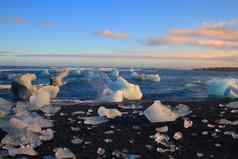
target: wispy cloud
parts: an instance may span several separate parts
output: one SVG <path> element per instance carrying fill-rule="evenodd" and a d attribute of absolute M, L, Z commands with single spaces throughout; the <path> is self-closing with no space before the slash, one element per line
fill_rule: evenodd
<path fill-rule="evenodd" d="M 103 30 L 105 31 L 101 31 L 94 33 L 98 36 L 108 38 L 116 40 L 124 40 L 128 39 L 128 34 L 126 33 L 117 32 L 113 32 L 110 30 Z"/>
<path fill-rule="evenodd" d="M 51 21 L 45 21 L 40 24 L 40 25 L 45 28 L 51 28 L 55 26 L 55 23 Z"/>
<path fill-rule="evenodd" d="M 238 20 L 232 20 L 234 21 L 220 23 L 218 24 L 211 24 L 210 26 L 207 24 L 194 29 L 174 29 L 170 30 L 168 34 L 166 36 L 160 37 L 154 37 L 150 38 L 147 42 L 148 45 L 186 45 L 201 46 L 214 48 L 225 49 L 238 49 L 238 30 L 234 28 L 234 25 L 238 25 Z"/>
<path fill-rule="evenodd" d="M 1 24 L 12 24 L 21 25 L 30 24 L 31 22 L 31 21 L 25 18 L 19 17 L 4 16 L 2 16 L 1 18 L 0 16 L 0 20 Z"/>
<path fill-rule="evenodd" d="M 30 20 L 23 18 L 18 17 L 14 19 L 15 24 L 19 25 L 23 25 L 31 23 L 30 22 Z"/>

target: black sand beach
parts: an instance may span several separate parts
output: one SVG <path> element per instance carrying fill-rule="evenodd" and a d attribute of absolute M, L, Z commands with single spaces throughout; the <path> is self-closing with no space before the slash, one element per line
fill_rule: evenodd
<path fill-rule="evenodd" d="M 238 139 L 234 139 L 231 135 L 224 135 L 226 131 L 232 132 L 230 131 L 238 132 L 237 126 L 233 125 L 218 124 L 217 120 L 224 118 L 231 121 L 238 120 L 238 112 L 223 106 L 230 101 L 210 100 L 205 101 L 195 102 L 183 102 L 192 109 L 192 113 L 186 117 L 193 121 L 193 127 L 185 129 L 183 125 L 184 119 L 180 118 L 174 122 L 170 122 L 157 124 L 153 124 L 141 113 L 144 109 L 152 104 L 152 101 L 128 102 L 116 104 L 108 103 L 75 103 L 63 102 L 61 105 L 62 109 L 52 117 L 47 117 L 54 120 L 54 128 L 55 133 L 52 141 L 45 142 L 38 148 L 35 150 L 39 153 L 38 157 L 26 157 L 31 158 L 53 157 L 54 155 L 53 149 L 59 147 L 65 147 L 70 149 L 78 158 L 83 159 L 108 158 L 108 159 L 117 158 L 125 158 L 132 159 L 136 158 L 149 159 L 155 159 L 159 158 L 164 159 L 193 159 L 197 158 L 232 159 L 238 159 L 238 153 L 237 149 L 238 143 Z M 88 116 L 93 116 L 97 115 L 97 108 L 102 105 L 108 108 L 117 108 L 121 111 L 126 113 L 121 117 L 113 119 L 108 122 L 93 126 L 84 124 L 83 120 L 79 119 L 79 117 Z M 159 147 L 163 148 L 163 146 L 156 143 L 152 137 L 156 133 L 155 129 L 164 126 L 168 126 L 168 132 L 166 133 L 169 137 L 172 144 L 176 145 L 176 152 L 167 152 L 161 153 L 156 150 Z M 173 139 L 173 135 L 178 131 L 183 132 L 183 138 L 177 141 Z M 120 106 L 127 106 L 134 104 L 136 106 L 141 105 L 145 108 L 125 109 Z M 164 101 L 163 104 L 169 104 L 173 106 L 182 103 Z M 78 139 L 76 144 L 74 144 L 70 141 L 74 138 Z M 78 112 L 75 116 L 71 113 Z M 0 137 L 4 136 L 3 131 Z M 54 103 L 58 105 L 60 103 Z"/>

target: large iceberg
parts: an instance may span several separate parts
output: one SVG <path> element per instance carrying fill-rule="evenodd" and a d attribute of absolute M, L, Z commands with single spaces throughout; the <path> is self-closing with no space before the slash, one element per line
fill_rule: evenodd
<path fill-rule="evenodd" d="M 230 78 L 232 79 L 215 79 L 208 81 L 208 95 L 211 96 L 219 97 L 232 98 L 238 98 L 238 80 L 236 79 Z"/>
<path fill-rule="evenodd" d="M 62 86 L 64 82 L 63 81 L 65 77 L 69 74 L 69 70 L 67 69 L 63 69 L 50 79 L 51 81 L 51 85 L 34 85 L 33 86 L 32 81 L 37 79 L 36 75 L 34 74 L 24 74 L 16 77 L 16 78 L 12 83 L 11 88 L 12 86 L 12 91 L 13 93 L 18 99 L 26 101 L 30 101 L 31 104 L 39 108 L 50 104 L 50 101 L 51 99 L 56 97 L 59 92 L 60 88 L 60 86 Z"/>
<path fill-rule="evenodd" d="M 159 74 L 139 74 L 136 72 L 134 72 L 131 74 L 132 78 L 133 78 L 137 80 L 141 80 L 142 81 L 146 80 L 150 81 L 159 82 L 160 81 L 160 77 Z"/>

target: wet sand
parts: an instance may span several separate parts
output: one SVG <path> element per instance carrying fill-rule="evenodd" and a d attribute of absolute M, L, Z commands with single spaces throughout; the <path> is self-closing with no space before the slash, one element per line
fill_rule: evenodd
<path fill-rule="evenodd" d="M 229 103 L 229 101 L 207 100 L 208 101 L 190 102 L 168 102 L 164 101 L 163 104 L 169 104 L 173 106 L 182 103 L 187 105 L 194 111 L 186 117 L 193 121 L 193 125 L 191 128 L 185 129 L 183 125 L 184 119 L 180 118 L 173 122 L 162 123 L 154 124 L 149 121 L 142 113 L 144 109 L 152 104 L 153 101 L 130 102 L 114 104 L 112 103 L 72 103 L 66 102 L 61 105 L 62 109 L 53 116 L 48 118 L 55 120 L 53 129 L 55 130 L 54 139 L 51 141 L 45 142 L 35 150 L 41 155 L 31 158 L 41 158 L 49 155 L 54 156 L 53 149 L 59 147 L 68 147 L 79 159 L 87 159 L 106 158 L 110 159 L 115 158 L 127 158 L 132 159 L 136 158 L 149 159 L 189 159 L 202 158 L 206 159 L 210 158 L 219 159 L 238 159 L 238 153 L 237 149 L 238 145 L 238 139 L 233 139 L 231 135 L 225 135 L 224 132 L 231 131 L 238 133 L 238 126 L 219 124 L 215 121 L 222 118 L 233 121 L 238 120 L 238 112 L 230 112 L 233 110 L 220 105 Z M 83 120 L 78 118 L 85 116 L 93 116 L 97 115 L 97 108 L 102 105 L 108 108 L 113 108 L 117 107 L 120 111 L 127 112 L 122 116 L 105 123 L 93 126 L 84 124 Z M 155 129 L 165 125 L 169 127 L 167 134 L 170 138 L 171 143 L 176 145 L 176 151 L 172 152 L 158 153 L 157 148 L 163 146 L 156 143 L 152 137 L 156 133 Z M 135 109 L 124 109 L 119 106 L 132 105 L 130 104 L 143 105 L 143 108 Z M 178 131 L 183 132 L 183 137 L 181 140 L 177 141 L 173 139 L 173 134 Z M 74 144 L 70 141 L 74 138 L 77 138 L 78 143 Z M 214 125 L 216 127 L 209 127 L 208 124 Z M 4 136 L 4 132 L 1 132 L 0 137 Z M 71 113 L 78 112 L 75 116 Z M 100 148 L 106 151 L 98 151 Z M 206 119 L 209 123 L 205 123 Z"/>

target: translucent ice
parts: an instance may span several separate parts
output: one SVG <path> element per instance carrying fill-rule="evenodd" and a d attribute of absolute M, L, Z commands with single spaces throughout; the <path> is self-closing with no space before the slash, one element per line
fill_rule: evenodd
<path fill-rule="evenodd" d="M 92 125 L 96 125 L 104 123 L 110 121 L 106 118 L 101 116 L 92 116 L 88 117 L 81 117 L 83 118 L 80 118 L 84 120 L 84 124 Z"/>
<path fill-rule="evenodd" d="M 226 105 L 228 108 L 234 109 L 238 109 L 238 102 L 232 102 Z"/>
<path fill-rule="evenodd" d="M 76 159 L 76 157 L 74 153 L 69 150 L 71 149 L 65 148 L 57 148 L 55 151 L 55 157 L 58 159 Z"/>
<path fill-rule="evenodd" d="M 13 104 L 13 103 L 10 102 L 2 98 L 0 98 L 0 118 L 6 116 L 4 115 L 8 114 Z"/>
<path fill-rule="evenodd" d="M 213 79 L 208 82 L 208 95 L 211 96 L 224 97 L 233 98 L 237 98 L 238 96 L 238 80 L 236 79 Z"/>
<path fill-rule="evenodd" d="M 170 106 L 164 105 L 159 101 L 155 101 L 153 104 L 144 111 L 145 116 L 152 122 L 167 122 L 174 121 L 179 117 L 185 116 L 191 113 L 188 107 L 184 105 L 180 105 L 176 106 L 176 108 L 172 110 Z"/>
<path fill-rule="evenodd" d="M 122 113 L 117 109 L 108 109 L 102 106 L 100 107 L 99 107 L 97 111 L 100 117 L 101 116 L 105 116 L 105 117 L 113 119 L 114 118 L 122 116 Z"/>
<path fill-rule="evenodd" d="M 159 74 L 138 74 L 137 72 L 133 72 L 131 75 L 134 79 L 144 81 L 145 80 L 159 82 L 160 81 L 160 77 Z"/>

